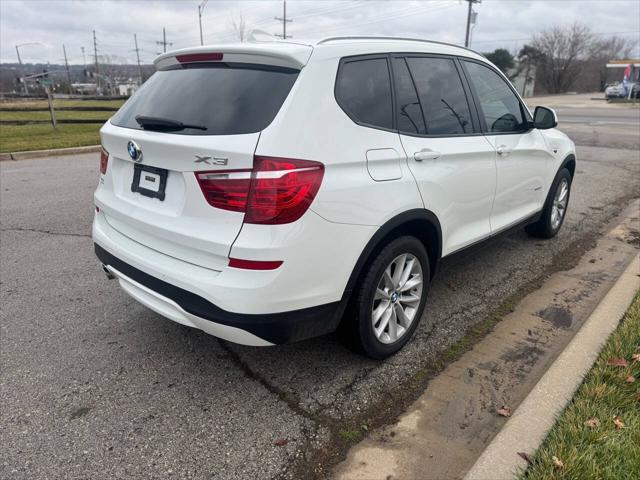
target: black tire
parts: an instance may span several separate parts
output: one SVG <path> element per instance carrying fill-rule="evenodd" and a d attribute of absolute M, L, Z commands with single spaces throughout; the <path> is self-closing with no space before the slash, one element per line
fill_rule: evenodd
<path fill-rule="evenodd" d="M 558 233 L 562 226 L 566 217 L 566 210 L 569 204 L 571 189 L 572 178 L 568 169 L 562 168 L 557 174 L 550 189 L 540 218 L 537 222 L 530 224 L 525 227 L 526 232 L 531 236 L 539 238 L 544 238 L 548 239 L 552 238 Z M 558 188 L 563 181 L 567 181 L 568 189 L 564 214 L 562 216 L 559 223 L 555 227 L 552 223 L 552 214 L 554 201 Z"/>
<path fill-rule="evenodd" d="M 430 277 L 430 267 L 427 252 L 422 242 L 413 236 L 403 236 L 390 241 L 377 255 L 363 273 L 362 279 L 353 294 L 351 308 L 342 331 L 351 347 L 358 352 L 375 359 L 383 359 L 397 352 L 409 341 L 418 325 L 424 310 Z M 419 262 L 422 272 L 422 289 L 420 299 L 412 321 L 397 340 L 391 343 L 384 343 L 376 337 L 372 320 L 375 293 L 386 268 L 396 259 L 405 253 L 413 255 Z"/>

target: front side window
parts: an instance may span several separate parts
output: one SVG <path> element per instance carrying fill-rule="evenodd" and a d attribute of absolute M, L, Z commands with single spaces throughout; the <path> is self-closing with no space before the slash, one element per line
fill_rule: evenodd
<path fill-rule="evenodd" d="M 406 60 L 421 104 L 426 124 L 425 134 L 430 135 L 453 135 L 469 133 L 473 132 L 470 110 L 461 80 L 453 60 L 446 58 L 424 57 L 408 57 Z"/>
<path fill-rule="evenodd" d="M 342 64 L 340 68 L 336 85 L 336 98 L 339 104 L 354 121 L 371 126 L 392 129 L 393 125 L 391 86 L 388 64 L 385 58 L 349 61 Z"/>
<path fill-rule="evenodd" d="M 513 133 L 528 130 L 528 122 L 525 118 L 518 98 L 509 87 L 503 78 L 491 69 L 475 62 L 464 61 L 470 81 L 473 85 L 486 123 L 487 131 L 494 133 Z"/>

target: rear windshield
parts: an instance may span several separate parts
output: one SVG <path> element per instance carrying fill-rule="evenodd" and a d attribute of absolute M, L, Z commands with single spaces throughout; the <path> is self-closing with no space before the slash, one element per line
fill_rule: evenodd
<path fill-rule="evenodd" d="M 173 129 L 171 133 L 191 135 L 227 135 L 259 132 L 270 124 L 285 100 L 298 75 L 299 70 L 244 64 L 198 64 L 184 65 L 173 69 L 156 72 L 123 106 L 111 120 L 114 125 L 127 128 L 142 129 L 135 117 L 139 116 L 160 118 L 187 125 L 185 129 Z M 194 125 L 200 128 L 187 128 Z"/>

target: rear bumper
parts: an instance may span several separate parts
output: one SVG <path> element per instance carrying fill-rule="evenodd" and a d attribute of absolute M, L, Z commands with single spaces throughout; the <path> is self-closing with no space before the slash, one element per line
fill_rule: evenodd
<path fill-rule="evenodd" d="M 335 330 L 340 320 L 346 302 L 342 301 L 287 312 L 262 314 L 244 314 L 225 311 L 201 296 L 148 274 L 123 261 L 96 243 L 95 250 L 97 256 L 108 271 L 116 277 L 125 291 L 141 303 L 167 318 L 182 324 L 197 328 L 217 337 L 237 343 L 256 346 L 266 346 L 297 341 L 325 334 Z"/>

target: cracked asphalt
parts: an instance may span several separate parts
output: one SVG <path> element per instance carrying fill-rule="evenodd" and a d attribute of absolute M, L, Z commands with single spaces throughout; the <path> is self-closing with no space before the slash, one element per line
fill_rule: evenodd
<path fill-rule="evenodd" d="M 578 165 L 567 220 L 558 237 L 548 242 L 529 238 L 521 230 L 460 258 L 441 273 L 432 286 L 426 312 L 413 340 L 398 355 L 379 363 L 348 352 L 332 335 L 296 344 L 269 348 L 249 348 L 228 343 L 166 320 L 132 300 L 102 273 L 93 252 L 89 231 L 93 213 L 92 194 L 97 181 L 98 155 L 83 155 L 0 163 L 0 184 L 1 418 L 0 427 L 1 443 L 0 478 L 177 478 L 248 479 L 328 475 L 330 464 L 340 459 L 351 428 L 391 422 L 420 391 L 413 385 L 426 366 L 438 362 L 441 354 L 517 291 L 531 287 L 537 279 L 568 264 L 594 241 L 606 223 L 640 194 L 639 110 L 616 106 L 584 111 L 574 106 L 561 109 L 572 120 L 563 126 L 578 144 Z M 621 115 L 625 120 L 620 124 L 606 123 Z"/>

